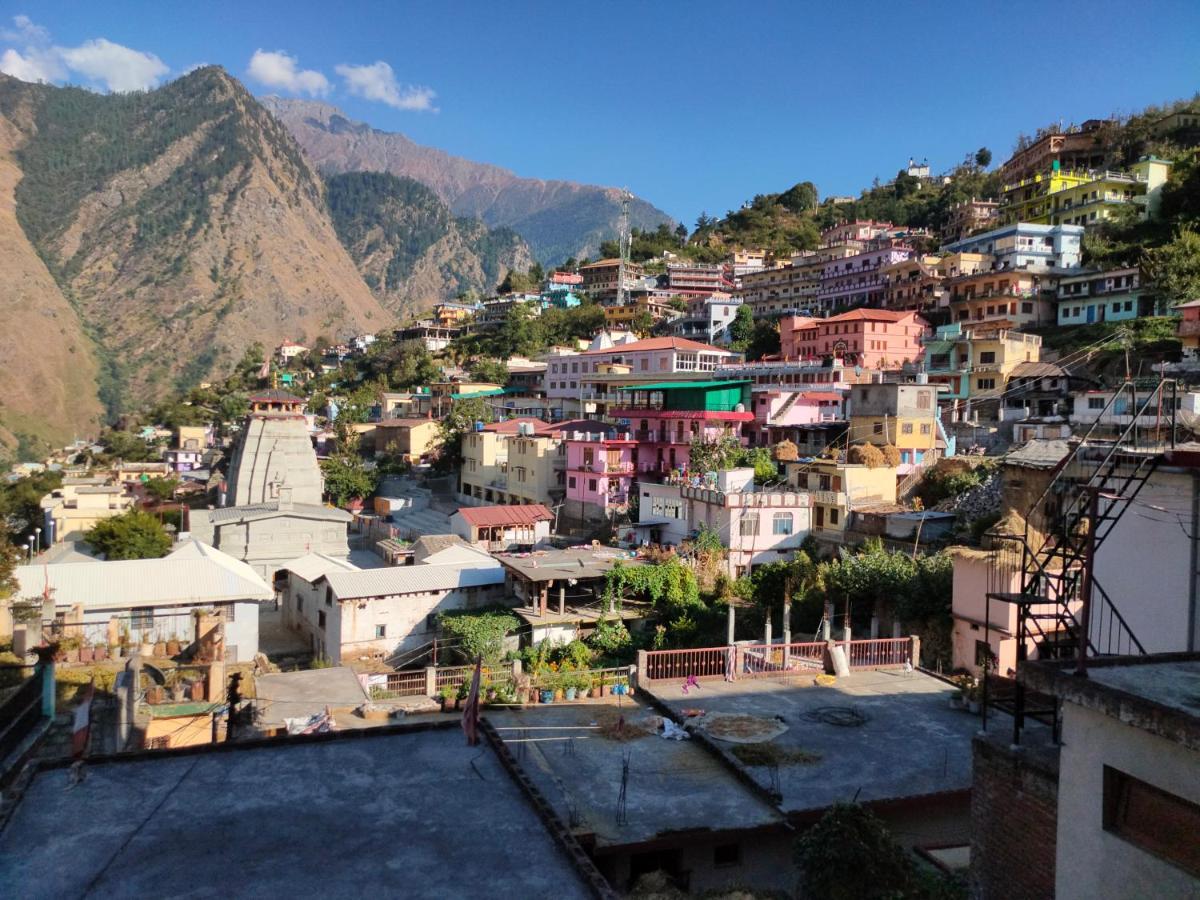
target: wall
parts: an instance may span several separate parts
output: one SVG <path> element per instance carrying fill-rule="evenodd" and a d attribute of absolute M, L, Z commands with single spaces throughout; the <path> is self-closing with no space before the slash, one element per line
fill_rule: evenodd
<path fill-rule="evenodd" d="M 1132 505 L 1128 506 L 1097 552 L 1094 575 L 1148 653 L 1195 649 L 1200 645 L 1200 612 L 1197 608 L 1196 583 L 1198 523 L 1193 516 L 1193 506 L 1200 498 L 1200 486 L 1191 471 L 1160 468 L 1151 475 Z M 1189 616 L 1196 631 L 1189 635 Z"/>
<path fill-rule="evenodd" d="M 1059 900 L 1099 900 L 1137 895 L 1149 897 L 1195 897 L 1200 891 L 1200 880 L 1103 830 L 1103 767 L 1108 765 L 1189 801 L 1200 804 L 1200 754 L 1099 712 L 1068 702 L 1063 703 L 1063 744 L 1060 771 L 1056 889 Z"/>
<path fill-rule="evenodd" d="M 270 582 L 275 572 L 286 563 L 310 553 L 319 553 L 342 558 L 348 556 L 349 550 L 345 524 L 337 521 L 327 521 L 298 512 L 281 511 L 278 515 L 242 523 L 231 522 L 217 525 L 215 539 L 210 540 L 200 528 L 193 529 L 196 538 L 210 543 L 224 553 L 248 563 L 260 575 Z"/>
<path fill-rule="evenodd" d="M 973 741 L 973 775 L 971 809 L 971 895 L 982 900 L 1048 900 L 1054 896 L 1059 782 L 1054 768 L 1026 755 L 1015 754 L 1004 745 L 993 744 L 982 737 Z"/>

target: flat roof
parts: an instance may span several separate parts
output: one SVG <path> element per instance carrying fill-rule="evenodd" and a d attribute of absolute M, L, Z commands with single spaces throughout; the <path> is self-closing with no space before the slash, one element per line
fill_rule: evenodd
<path fill-rule="evenodd" d="M 698 707 L 710 712 L 755 716 L 771 720 L 781 716 L 789 729 L 774 740 L 776 744 L 820 755 L 818 761 L 779 766 L 780 809 L 789 813 L 821 810 L 837 802 L 889 801 L 970 790 L 972 782 L 972 737 L 979 729 L 978 717 L 949 708 L 949 700 L 958 688 L 923 672 L 898 670 L 856 670 L 830 687 L 818 687 L 807 674 L 783 678 L 744 679 L 732 682 L 702 680 L 699 690 L 682 691 L 683 679 L 651 682 L 647 688 L 674 711 Z M 853 728 L 805 718 L 821 707 L 844 707 L 863 714 L 866 723 Z M 713 739 L 711 743 L 766 791 L 771 789 L 770 773 L 766 767 L 743 765 L 729 752 L 734 745 Z"/>
<path fill-rule="evenodd" d="M 759 795 L 737 780 L 729 769 L 694 741 L 665 740 L 652 734 L 630 740 L 617 740 L 604 736 L 596 721 L 622 714 L 631 723 L 657 715 L 650 707 L 627 698 L 621 703 L 540 705 L 518 713 L 489 711 L 488 718 L 561 821 L 579 823 L 572 829 L 578 834 L 595 835 L 597 848 L 643 843 L 680 831 L 695 832 L 784 827 L 784 817 Z M 624 825 L 617 822 L 617 799 L 624 754 L 630 754 Z"/>
<path fill-rule="evenodd" d="M 1067 701 L 1108 715 L 1132 727 L 1139 728 L 1200 752 L 1200 653 L 1165 653 L 1148 655 L 1089 659 L 1086 678 L 1074 674 L 1074 662 L 1031 661 L 1022 667 L 1020 678 L 1036 689 L 1052 693 Z"/>
<path fill-rule="evenodd" d="M 634 385 L 619 387 L 618 390 L 625 391 L 654 391 L 680 389 L 698 389 L 731 387 L 753 384 L 749 379 L 736 379 L 732 380 L 679 381 Z"/>
<path fill-rule="evenodd" d="M 88 761 L 83 782 L 70 787 L 68 766 L 42 768 L 31 778 L 0 838 L 0 869 L 16 895 L 28 898 L 96 895 L 151 896 L 166 894 L 330 897 L 402 894 L 420 898 L 520 896 L 534 898 L 580 898 L 593 896 L 583 875 L 563 850 L 487 741 L 469 748 L 456 723 L 447 728 L 385 728 L 142 754 Z"/>
<path fill-rule="evenodd" d="M 572 578 L 586 579 L 603 577 L 618 562 L 624 565 L 643 565 L 642 561 L 619 549 L 604 546 L 594 549 L 537 550 L 525 553 L 494 553 L 494 557 L 505 566 L 530 581 L 541 582 Z"/>
<path fill-rule="evenodd" d="M 328 668 L 255 675 L 255 711 L 261 715 L 260 726 L 282 726 L 286 718 L 304 718 L 323 711 L 327 705 L 335 712 L 335 720 L 342 727 L 344 720 L 354 721 L 355 717 L 347 715 L 336 715 L 339 711 L 356 708 L 367 702 L 368 696 L 354 672 L 349 667 L 337 666 Z"/>

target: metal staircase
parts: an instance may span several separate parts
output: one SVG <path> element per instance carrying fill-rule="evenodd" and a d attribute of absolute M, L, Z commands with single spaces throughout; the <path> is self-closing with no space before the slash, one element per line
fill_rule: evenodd
<path fill-rule="evenodd" d="M 1095 555 L 1156 468 L 1162 452 L 1174 445 L 1177 383 L 1160 380 L 1145 388 L 1128 381 L 1116 392 L 1056 470 L 1054 477 L 1026 512 L 1023 534 L 993 534 L 994 557 L 985 621 L 990 623 L 991 603 L 1013 604 L 1017 607 L 1016 670 L 1035 650 L 1037 658 L 1074 658 L 1077 674 L 1086 675 L 1088 657 L 1145 653 L 1144 648 L 1094 574 Z M 1018 744 L 1026 716 L 1057 725 L 1056 705 L 1051 697 L 1029 696 L 1021 682 L 998 674 L 984 679 L 984 702 L 1013 714 L 1013 742 Z"/>

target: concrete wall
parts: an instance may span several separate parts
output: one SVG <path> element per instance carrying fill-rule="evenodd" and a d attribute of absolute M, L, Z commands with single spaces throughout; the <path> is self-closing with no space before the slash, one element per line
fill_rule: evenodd
<path fill-rule="evenodd" d="M 685 839 L 663 841 L 647 852 L 651 854 L 678 854 L 679 870 L 687 876 L 689 894 L 696 895 L 711 891 L 726 891 L 751 888 L 764 891 L 779 891 L 791 896 L 798 879 L 791 857 L 794 835 L 790 833 L 766 832 L 735 832 L 725 835 L 692 835 Z M 638 862 L 639 852 L 619 846 L 606 853 L 602 850 L 595 853 L 594 858 L 601 871 L 615 888 L 622 893 L 632 886 L 630 872 Z M 739 862 L 735 865 L 718 867 L 714 865 L 714 848 L 732 844 L 739 846 Z"/>
<path fill-rule="evenodd" d="M 1116 524 L 1096 555 L 1095 576 L 1148 653 L 1189 650 L 1200 648 L 1200 618 L 1197 595 L 1197 553 L 1200 523 L 1192 516 L 1200 485 L 1191 471 L 1157 469 Z"/>
<path fill-rule="evenodd" d="M 1057 776 L 1052 766 L 1041 765 L 1034 759 L 1014 753 L 1006 747 L 977 738 L 973 745 L 973 778 L 971 808 L 971 895 L 980 900 L 1047 900 L 1054 897 L 1058 789 Z"/>
<path fill-rule="evenodd" d="M 345 523 L 306 517 L 298 512 L 282 512 L 277 516 L 240 523 L 217 524 L 211 540 L 198 529 L 193 530 L 198 539 L 208 541 L 223 552 L 252 566 L 258 574 L 270 581 L 278 569 L 288 562 L 310 553 L 319 553 L 341 558 L 348 557 L 349 549 Z"/>
<path fill-rule="evenodd" d="M 1200 880 L 1103 829 L 1103 769 L 1110 766 L 1191 802 L 1200 804 L 1200 755 L 1103 713 L 1067 702 L 1063 704 L 1063 746 L 1060 767 L 1058 818 L 1058 848 L 1055 887 L 1058 900 L 1096 900 L 1131 897 L 1180 898 L 1200 896 Z"/>

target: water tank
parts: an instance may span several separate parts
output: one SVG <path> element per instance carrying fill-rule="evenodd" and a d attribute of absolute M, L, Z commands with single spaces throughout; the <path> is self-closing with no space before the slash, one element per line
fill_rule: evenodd
<path fill-rule="evenodd" d="M 929 382 L 928 377 L 928 373 L 924 372 L 918 372 L 916 375 L 916 383 L 920 385 L 927 385 Z"/>
<path fill-rule="evenodd" d="M 740 402 L 735 405 L 735 412 L 741 413 L 745 412 L 745 404 Z"/>
<path fill-rule="evenodd" d="M 482 432 L 484 429 L 484 423 L 480 420 L 476 420 L 474 424 L 474 430 L 477 432 Z"/>

